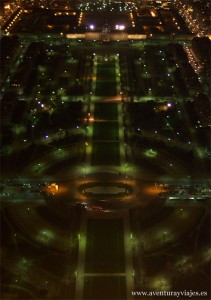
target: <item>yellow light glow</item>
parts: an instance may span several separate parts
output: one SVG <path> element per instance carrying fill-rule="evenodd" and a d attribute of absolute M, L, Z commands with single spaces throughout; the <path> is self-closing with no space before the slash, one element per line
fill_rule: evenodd
<path fill-rule="evenodd" d="M 53 188 L 55 188 L 58 192 L 58 185 L 56 183 L 52 183 L 50 187 Z"/>
<path fill-rule="evenodd" d="M 10 9 L 10 4 L 5 4 L 4 9 Z"/>
<path fill-rule="evenodd" d="M 158 197 L 156 196 L 160 196 L 158 195 L 163 191 L 162 187 L 161 187 L 157 185 L 158 186 L 152 185 L 150 186 L 148 186 L 143 189 L 144 193 L 148 195 L 154 196 Z"/>

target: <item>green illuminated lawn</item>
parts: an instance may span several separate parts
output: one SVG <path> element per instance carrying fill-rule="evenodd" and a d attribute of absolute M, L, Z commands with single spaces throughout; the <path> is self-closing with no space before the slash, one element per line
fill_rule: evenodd
<path fill-rule="evenodd" d="M 115 69 L 115 62 L 114 61 L 112 62 L 98 62 L 97 66 L 99 67 L 97 68 L 110 69 Z"/>
<path fill-rule="evenodd" d="M 116 86 L 116 81 L 115 66 L 115 62 L 98 62 L 97 69 L 97 74 L 95 95 L 98 96 L 110 96 L 108 97 L 116 96 L 117 91 Z"/>
<path fill-rule="evenodd" d="M 94 165 L 120 165 L 120 160 L 119 143 L 117 142 L 93 142 L 92 145 L 92 153 L 91 164 Z"/>
<path fill-rule="evenodd" d="M 122 219 L 116 220 L 103 220 L 99 219 L 97 220 L 93 219 L 89 219 L 87 226 L 87 238 L 86 251 L 85 272 L 99 272 L 106 273 L 125 272 L 125 266 L 124 243 L 124 234 L 123 221 Z"/>
<path fill-rule="evenodd" d="M 115 69 L 115 65 L 114 68 L 99 68 L 98 66 L 97 71 L 97 80 L 110 81 L 115 81 L 116 76 Z"/>
<path fill-rule="evenodd" d="M 100 122 L 95 122 L 93 125 L 93 140 L 118 140 L 119 136 L 118 124 L 117 122 L 113 122 L 109 123 L 110 122 L 106 122 L 98 123 Z"/>
<path fill-rule="evenodd" d="M 118 108 L 116 103 L 95 103 L 94 117 L 95 119 L 112 120 L 117 120 L 118 118 Z"/>
<path fill-rule="evenodd" d="M 114 299 L 116 300 L 121 299 L 125 299 L 127 298 L 126 291 L 126 281 L 124 276 L 106 277 L 101 276 L 103 277 L 91 276 L 93 277 L 87 277 L 85 278 L 84 289 L 84 299 Z"/>
<path fill-rule="evenodd" d="M 97 80 L 96 84 L 96 88 L 95 93 L 96 96 L 106 96 L 111 97 L 116 96 L 117 90 L 116 86 L 116 82 L 108 82 L 102 81 L 104 82 L 98 82 Z"/>

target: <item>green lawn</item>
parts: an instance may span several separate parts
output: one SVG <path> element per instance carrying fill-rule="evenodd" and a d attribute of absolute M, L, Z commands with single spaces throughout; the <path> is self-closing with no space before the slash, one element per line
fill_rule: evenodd
<path fill-rule="evenodd" d="M 117 92 L 116 82 L 108 82 L 104 81 L 102 82 L 98 81 L 96 82 L 96 86 L 95 95 L 98 96 L 106 96 L 111 97 L 116 96 Z"/>
<path fill-rule="evenodd" d="M 93 140 L 118 140 L 119 136 L 119 131 L 118 122 L 95 122 L 93 125 Z"/>
<path fill-rule="evenodd" d="M 115 63 L 98 63 L 97 70 L 96 90 L 95 93 L 96 96 L 115 96 L 117 91 L 116 90 L 116 80 L 115 67 Z"/>
<path fill-rule="evenodd" d="M 85 277 L 84 288 L 84 299 L 90 299 L 94 300 L 98 299 L 113 299 L 117 300 L 120 299 L 125 299 L 127 298 L 126 287 L 126 280 L 124 276 L 106 277 L 101 276 L 103 277 L 91 276 L 93 277 Z"/>
<path fill-rule="evenodd" d="M 118 108 L 116 103 L 95 103 L 94 116 L 95 119 L 112 120 L 118 120 Z"/>
<path fill-rule="evenodd" d="M 93 142 L 92 145 L 92 153 L 91 164 L 94 165 L 120 165 L 120 160 L 119 143 L 117 142 Z"/>
<path fill-rule="evenodd" d="M 115 61 L 111 62 L 98 62 L 97 65 L 98 68 L 104 68 L 115 69 Z"/>
<path fill-rule="evenodd" d="M 116 75 L 115 68 L 99 68 L 98 66 L 97 71 L 97 80 L 110 81 L 115 81 L 116 79 Z"/>
<path fill-rule="evenodd" d="M 108 220 L 94 219 L 89 219 L 87 225 L 87 238 L 86 251 L 85 272 L 91 273 L 95 272 L 108 273 L 125 272 L 125 265 L 124 242 L 124 235 L 123 220 L 121 219 Z"/>

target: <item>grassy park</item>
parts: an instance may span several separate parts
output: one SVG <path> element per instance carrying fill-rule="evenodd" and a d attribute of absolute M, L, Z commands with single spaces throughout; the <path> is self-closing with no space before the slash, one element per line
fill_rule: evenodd
<path fill-rule="evenodd" d="M 94 165 L 118 165 L 120 164 L 120 160 L 119 143 L 117 142 L 93 142 L 92 147 L 92 155 L 91 164 Z"/>
<path fill-rule="evenodd" d="M 107 277 L 103 276 L 88 276 L 85 278 L 84 291 L 84 299 L 126 299 L 126 281 L 124 276 L 117 276 L 113 277 L 111 276 Z"/>
<path fill-rule="evenodd" d="M 99 81 L 99 83 L 97 80 L 96 84 L 96 88 L 95 93 L 96 96 L 104 96 L 111 97 L 116 96 L 117 89 L 116 88 L 116 83 L 114 82 L 110 82 L 102 81 L 104 82 Z"/>
<path fill-rule="evenodd" d="M 103 122 L 101 123 L 94 123 L 94 130 L 93 139 L 96 140 L 118 140 L 118 123 L 116 122 L 110 122 L 112 123 L 107 122 Z"/>
<path fill-rule="evenodd" d="M 117 91 L 116 86 L 116 77 L 115 62 L 98 62 L 97 69 L 97 75 L 96 86 L 95 95 L 98 96 L 106 96 L 110 97 L 115 96 Z"/>
<path fill-rule="evenodd" d="M 117 120 L 118 118 L 118 112 L 117 108 L 118 108 L 116 103 L 95 103 L 94 115 L 95 119 L 112 120 Z"/>
<path fill-rule="evenodd" d="M 190 32 L 176 8 L 172 10 L 170 1 L 150 1 L 145 5 L 133 2 L 120 2 L 112 4 L 108 0 L 103 4 L 90 3 L 68 4 L 64 1 L 53 1 L 49 6 L 45 0 L 40 8 L 37 4 L 21 6 L 17 0 L 19 17 L 16 10 L 11 16 L 6 5 L 7 21 L 1 39 L 4 56 L 1 60 L 5 77 L 1 79 L 2 105 L 1 163 L 2 168 L 0 223 L 3 229 L 1 236 L 1 273 L 2 289 L 0 293 L 2 299 L 128 299 L 130 291 L 182 291 L 186 290 L 209 291 L 210 267 L 210 213 L 207 196 L 210 185 L 205 188 L 196 182 L 206 181 L 210 177 L 211 153 L 209 134 L 210 116 L 206 68 L 209 61 L 202 61 L 194 47 L 194 37 L 198 34 L 184 35 Z M 125 30 L 119 30 L 117 23 L 125 25 Z M 176 184 L 173 191 L 174 182 L 181 182 L 182 186 Z"/>
<path fill-rule="evenodd" d="M 125 272 L 125 264 L 124 245 L 124 241 L 123 220 L 102 220 L 89 219 L 87 226 L 87 238 L 86 255 L 86 259 L 85 268 L 86 272 L 99 272 L 104 273 L 108 272 L 110 273 Z"/>
<path fill-rule="evenodd" d="M 100 63 L 102 64 L 98 64 L 97 73 L 97 78 L 98 80 L 115 81 L 115 74 L 116 76 L 115 69 L 115 63 L 109 63 L 111 64 L 102 63 L 104 64 Z"/>

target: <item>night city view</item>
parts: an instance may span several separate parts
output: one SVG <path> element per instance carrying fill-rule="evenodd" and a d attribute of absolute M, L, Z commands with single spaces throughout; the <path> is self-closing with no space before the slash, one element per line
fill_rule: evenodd
<path fill-rule="evenodd" d="M 211 3 L 207 0 L 139 0 L 135 1 L 113 0 L 84 1 L 80 0 L 0 0 L 0 73 L 1 163 L 0 167 L 1 257 L 0 269 L 1 287 L 0 298 L 4 300 L 21 299 L 94 300 L 211 299 L 211 205 L 211 141 L 210 137 L 211 117 L 210 94 L 211 64 Z"/>

